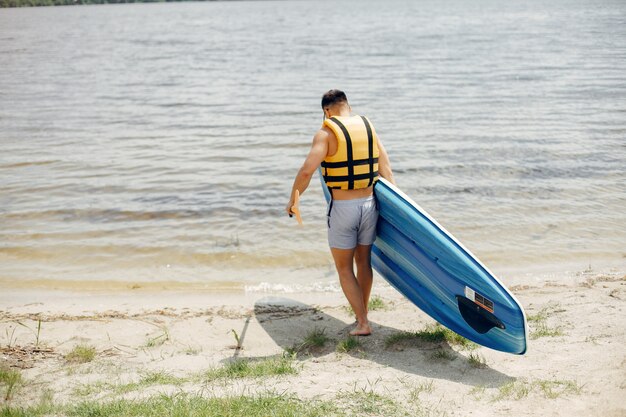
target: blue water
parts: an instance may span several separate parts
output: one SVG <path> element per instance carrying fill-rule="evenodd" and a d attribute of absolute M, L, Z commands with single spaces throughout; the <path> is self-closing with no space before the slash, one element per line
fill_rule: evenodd
<path fill-rule="evenodd" d="M 210 288 L 253 285 L 328 287 L 335 279 L 325 239 L 324 201 L 317 181 L 302 198 L 304 229 L 283 215 L 292 181 L 322 120 L 319 99 L 328 88 L 345 89 L 355 112 L 370 116 L 390 155 L 398 185 L 468 247 L 506 283 L 569 277 L 565 271 L 626 269 L 626 3 L 619 1 L 504 2 L 451 0 L 447 1 L 223 2 L 0 9 L 0 286 L 18 285 L 78 286 L 87 283 L 169 282 L 202 284 Z"/>

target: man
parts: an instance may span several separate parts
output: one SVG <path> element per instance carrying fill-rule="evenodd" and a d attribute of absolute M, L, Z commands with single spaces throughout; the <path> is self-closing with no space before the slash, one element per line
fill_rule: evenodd
<path fill-rule="evenodd" d="M 321 164 L 325 182 L 329 189 L 332 197 L 328 209 L 328 241 L 338 274 L 342 289 L 356 316 L 357 321 L 356 328 L 349 333 L 354 336 L 366 336 L 372 333 L 367 316 L 367 310 L 372 284 L 371 249 L 376 236 L 376 225 L 378 213 L 373 193 L 375 183 L 379 175 L 395 184 L 387 153 L 369 120 L 363 116 L 351 115 L 351 108 L 344 92 L 337 90 L 331 90 L 323 95 L 321 103 L 325 118 L 322 128 L 315 134 L 310 152 L 299 171 L 294 181 L 290 200 L 286 208 L 287 214 L 292 215 L 291 209 L 294 204 L 296 189 L 301 195 L 306 190 L 315 171 Z M 353 267 L 355 263 L 357 271 L 355 276 Z"/>

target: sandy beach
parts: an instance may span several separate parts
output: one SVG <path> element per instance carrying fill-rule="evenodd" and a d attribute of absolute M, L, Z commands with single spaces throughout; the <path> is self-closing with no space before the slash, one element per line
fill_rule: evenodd
<path fill-rule="evenodd" d="M 490 416 L 626 416 L 626 370 L 626 275 L 581 273 L 576 283 L 568 286 L 548 282 L 541 286 L 511 288 L 525 308 L 530 322 L 529 352 L 522 356 L 510 355 L 453 340 L 422 337 L 439 331 L 432 320 L 390 288 L 376 297 L 370 313 L 374 335 L 346 342 L 353 319 L 340 293 L 287 294 L 235 293 L 213 294 L 200 292 L 135 290 L 111 293 L 23 290 L 4 291 L 0 297 L 0 360 L 4 375 L 20 375 L 12 386 L 6 376 L 0 386 L 3 415 L 109 415 L 103 414 L 80 414 L 76 407 L 99 407 L 116 402 L 140 403 L 164 394 L 166 398 L 286 398 L 301 410 L 276 415 L 357 415 Z M 258 371 L 237 373 L 232 364 L 246 365 Z M 110 415 L 138 415 L 121 410 Z"/>
<path fill-rule="evenodd" d="M 626 416 L 626 0 L 502 2 L 501 1 L 140 1 L 119 0 L 0 0 L 0 7 L 71 3 L 77 6 L 0 8 L 0 417 Z M 347 93 L 352 113 L 370 120 L 367 158 L 361 158 L 359 140 L 350 145 L 353 165 L 376 160 L 368 147 L 377 136 L 379 172 L 384 177 L 386 152 L 398 187 L 487 266 L 513 292 L 528 315 L 528 349 L 521 357 L 475 345 L 437 324 L 376 275 L 370 313 L 372 336 L 348 338 L 355 320 L 342 293 L 327 238 L 330 213 L 316 174 L 307 188 L 300 187 L 302 228 L 285 212 L 295 176 L 310 153 L 313 138 L 330 112 L 320 106 L 322 95 L 331 88 Z M 446 262 L 425 238 L 435 230 L 427 221 L 424 234 L 385 244 L 385 235 L 410 228 L 410 217 L 379 226 L 381 247 L 420 258 L 452 279 L 461 263 Z M 343 165 L 343 150 L 325 158 Z"/>

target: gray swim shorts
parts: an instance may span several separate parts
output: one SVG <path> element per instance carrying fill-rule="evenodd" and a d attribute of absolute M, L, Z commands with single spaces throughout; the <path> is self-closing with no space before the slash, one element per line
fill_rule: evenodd
<path fill-rule="evenodd" d="M 352 249 L 358 245 L 371 245 L 375 241 L 376 235 L 376 228 L 378 217 L 378 212 L 374 195 L 369 197 L 349 200 L 333 200 L 332 205 L 328 213 L 328 240 L 330 248 L 347 249 Z"/>

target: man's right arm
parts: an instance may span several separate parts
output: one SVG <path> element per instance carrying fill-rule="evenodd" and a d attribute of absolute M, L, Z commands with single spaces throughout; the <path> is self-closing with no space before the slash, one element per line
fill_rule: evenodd
<path fill-rule="evenodd" d="M 326 156 L 328 151 L 329 130 L 325 127 L 317 132 L 313 139 L 313 142 L 309 153 L 298 173 L 294 181 L 289 202 L 286 208 L 287 213 L 291 215 L 291 207 L 293 206 L 295 198 L 295 192 L 297 189 L 301 195 L 307 189 L 313 175 Z"/>

